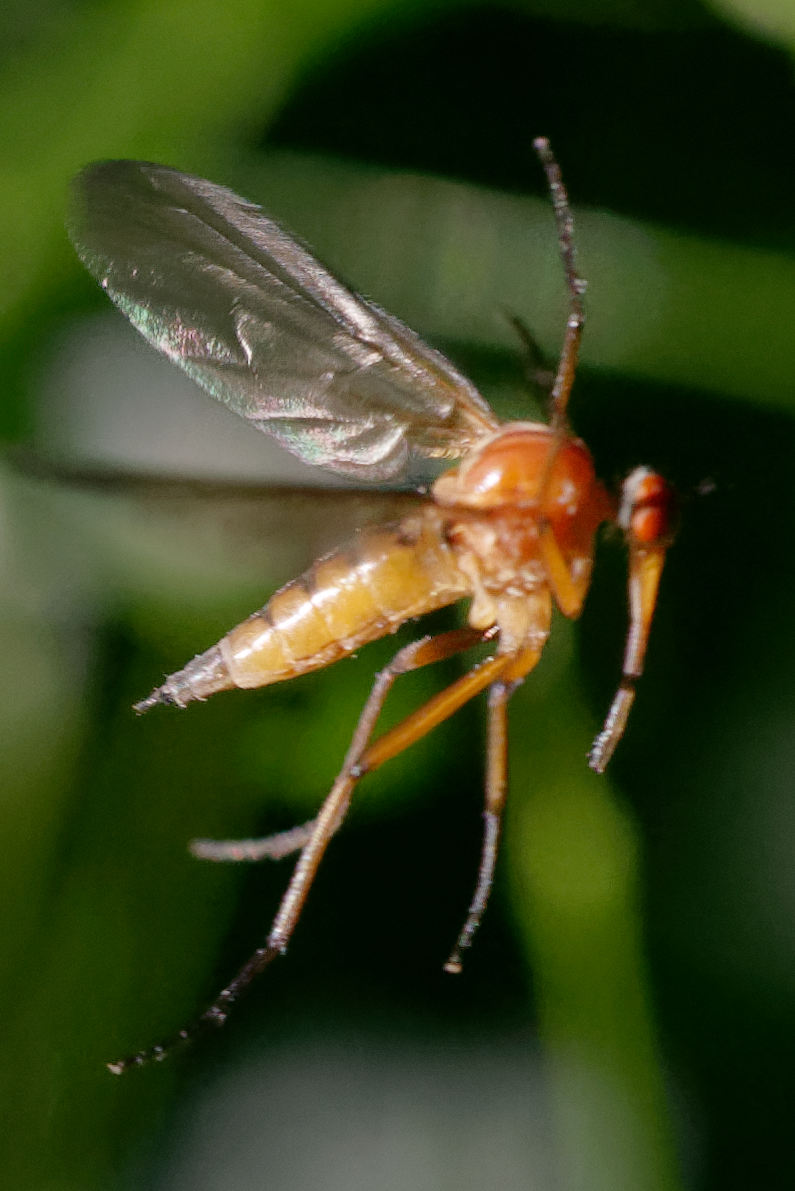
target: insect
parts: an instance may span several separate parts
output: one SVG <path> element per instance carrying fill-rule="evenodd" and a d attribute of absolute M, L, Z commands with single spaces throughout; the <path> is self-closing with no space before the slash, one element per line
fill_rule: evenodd
<path fill-rule="evenodd" d="M 415 457 L 461 460 L 438 477 L 424 500 L 398 523 L 361 531 L 352 543 L 325 557 L 135 706 L 142 713 L 160 703 L 181 707 L 226 689 L 262 687 L 326 666 L 424 613 L 468 598 L 467 625 L 405 646 L 375 679 L 339 774 L 314 821 L 260 841 L 199 841 L 194 850 L 215 859 L 254 859 L 300 854 L 268 936 L 198 1020 L 170 1040 L 108 1065 L 115 1074 L 167 1054 L 172 1045 L 224 1020 L 250 981 L 287 948 L 327 845 L 343 822 L 358 781 L 433 729 L 481 691 L 489 691 L 484 834 L 474 896 L 445 969 L 457 973 L 486 907 L 496 861 L 506 789 L 508 704 L 511 694 L 537 663 L 549 633 L 553 604 L 567 617 L 579 616 L 589 585 L 597 529 L 606 521 L 619 524 L 628 545 L 630 618 L 620 685 L 588 758 L 592 769 L 602 773 L 623 733 L 642 668 L 664 560 L 673 536 L 674 491 L 660 475 L 644 467 L 633 470 L 615 498 L 597 478 L 589 450 L 568 428 L 566 414 L 584 322 L 583 283 L 576 270 L 572 218 L 560 171 L 546 138 L 533 142 L 547 176 L 569 299 L 565 337 L 550 396 L 550 422 L 501 422 L 469 380 L 402 323 L 341 283 L 259 208 L 220 186 L 159 165 L 120 160 L 91 165 L 76 178 L 70 234 L 84 264 L 143 336 L 217 398 L 303 460 L 368 484 L 405 479 Z M 493 642 L 493 653 L 382 736 L 373 738 L 383 702 L 397 677 L 485 642 Z"/>

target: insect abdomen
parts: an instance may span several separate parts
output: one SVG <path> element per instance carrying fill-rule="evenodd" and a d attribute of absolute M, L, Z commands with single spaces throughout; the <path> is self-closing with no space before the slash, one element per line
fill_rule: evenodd
<path fill-rule="evenodd" d="M 470 593 L 470 584 L 459 568 L 442 532 L 442 519 L 436 508 L 430 507 L 394 526 L 377 528 L 360 533 L 347 548 L 319 560 L 308 571 L 276 592 L 266 605 L 228 633 L 217 645 L 193 660 L 136 707 L 142 711 L 160 701 L 180 705 L 232 687 L 253 688 L 277 682 L 328 665 L 365 644 L 392 631 L 411 618 L 453 602 Z"/>

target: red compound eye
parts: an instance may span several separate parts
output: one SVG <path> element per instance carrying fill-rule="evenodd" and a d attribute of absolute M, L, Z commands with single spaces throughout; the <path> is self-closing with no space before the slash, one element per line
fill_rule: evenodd
<path fill-rule="evenodd" d="M 671 537 L 674 528 L 675 496 L 673 489 L 662 476 L 645 468 L 638 468 L 630 474 L 624 484 L 619 522 L 633 541 L 642 546 L 654 545 Z"/>

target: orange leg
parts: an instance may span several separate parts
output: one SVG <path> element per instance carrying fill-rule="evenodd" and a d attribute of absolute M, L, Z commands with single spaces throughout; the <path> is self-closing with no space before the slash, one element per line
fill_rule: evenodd
<path fill-rule="evenodd" d="M 462 952 L 470 947 L 488 902 L 493 880 L 500 839 L 507 784 L 507 703 L 513 688 L 502 681 L 492 685 L 489 691 L 486 786 L 483 841 L 475 891 L 465 921 L 452 952 L 444 965 L 445 972 L 456 974 L 462 971 Z"/>
<path fill-rule="evenodd" d="M 297 923 L 326 847 L 342 822 L 358 780 L 422 737 L 483 689 L 498 680 L 504 670 L 513 682 L 525 670 L 521 655 L 502 654 L 488 659 L 458 680 L 368 747 L 368 743 L 388 692 L 396 677 L 456 654 L 493 635 L 493 630 L 485 633 L 467 627 L 416 642 L 400 650 L 390 665 L 378 676 L 361 715 L 342 768 L 302 846 L 301 854 L 263 947 L 259 947 L 199 1019 L 169 1040 L 107 1065 L 115 1075 L 153 1060 L 162 1060 L 177 1043 L 188 1040 L 210 1025 L 223 1025 L 232 1005 L 260 972 L 279 955 L 284 952 Z M 301 836 L 309 825 L 295 829 Z"/>
<path fill-rule="evenodd" d="M 612 702 L 602 730 L 597 736 L 589 753 L 589 765 L 597 773 L 604 772 L 625 729 L 629 714 L 635 698 L 637 680 L 642 675 L 648 639 L 668 543 L 645 548 L 630 544 L 629 590 L 630 618 L 620 684 Z"/>
<path fill-rule="evenodd" d="M 360 756 L 373 731 L 384 702 L 396 678 L 470 648 L 488 636 L 482 632 L 467 628 L 448 632 L 433 638 L 426 637 L 403 648 L 377 677 L 361 715 L 343 767 L 343 772 L 351 760 Z M 306 847 L 318 821 L 314 819 L 282 832 L 258 839 L 230 840 L 198 839 L 190 842 L 189 849 L 198 858 L 216 861 L 255 862 L 268 858 L 277 860 Z"/>
<path fill-rule="evenodd" d="M 508 743 L 507 714 L 508 700 L 515 689 L 539 661 L 544 642 L 533 648 L 526 648 L 515 655 L 508 655 L 508 664 L 502 677 L 492 684 L 489 691 L 487 749 L 483 841 L 475 891 L 463 926 L 452 951 L 444 966 L 445 971 L 457 975 L 462 969 L 462 952 L 470 947 L 487 905 L 493 881 L 500 839 L 507 787 Z"/>
<path fill-rule="evenodd" d="M 367 744 L 388 691 L 397 676 L 455 654 L 483 640 L 485 634 L 472 629 L 462 629 L 423 640 L 400 651 L 391 665 L 379 675 L 358 724 L 342 769 L 322 807 L 310 839 L 303 849 L 268 936 L 267 947 L 283 954 L 294 930 L 325 850 L 347 811 L 355 785 L 364 775 L 373 771 L 420 739 L 486 687 L 513 659 L 507 654 L 488 659 L 438 694 L 371 745 Z"/>

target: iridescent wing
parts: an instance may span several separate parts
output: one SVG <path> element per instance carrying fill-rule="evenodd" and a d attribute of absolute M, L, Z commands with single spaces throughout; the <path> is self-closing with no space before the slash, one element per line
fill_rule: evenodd
<path fill-rule="evenodd" d="M 75 180 L 70 233 L 80 258 L 143 336 L 218 399 L 305 461 L 366 482 L 405 480 L 411 453 L 427 457 L 458 457 L 499 425 L 495 415 L 471 383 L 442 355 L 429 347 L 405 325 L 344 286 L 257 206 L 212 183 L 155 164 L 113 160 L 88 166 Z"/>

